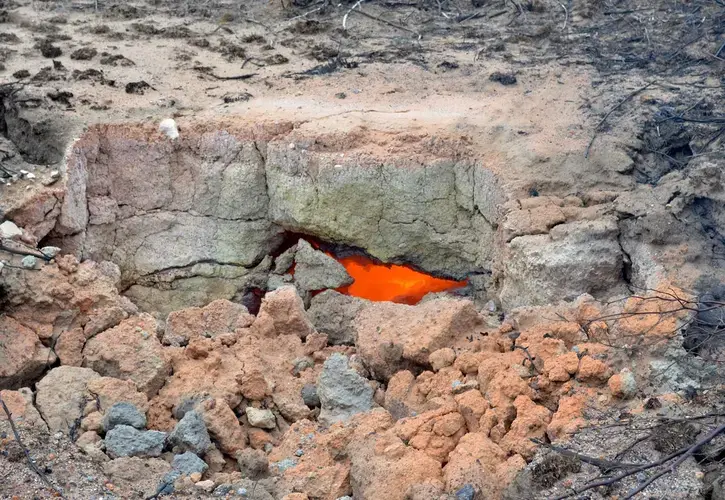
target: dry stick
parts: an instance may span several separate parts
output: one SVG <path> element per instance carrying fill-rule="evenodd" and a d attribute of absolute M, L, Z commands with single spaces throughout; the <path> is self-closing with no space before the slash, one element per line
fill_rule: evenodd
<path fill-rule="evenodd" d="M 274 31 L 273 30 L 273 34 L 275 34 L 287 28 L 292 22 L 305 17 L 315 12 L 319 11 L 325 7 L 324 3 L 322 6 L 316 8 L 294 17 L 288 20 L 285 24 L 285 26 Z"/>
<path fill-rule="evenodd" d="M 653 85 L 656 81 L 651 81 L 644 86 L 637 89 L 628 95 L 621 101 L 617 105 L 610 109 L 602 119 L 597 125 L 595 129 L 594 133 L 586 149 L 585 158 L 588 158 L 591 147 L 601 127 L 606 121 L 611 114 L 618 109 L 624 104 L 633 98 L 634 96 Z"/>
<path fill-rule="evenodd" d="M 0 241 L 0 251 L 6 252 L 11 254 L 23 256 L 31 256 L 45 260 L 50 262 L 51 258 L 47 255 L 42 253 L 43 252 L 38 251 L 41 255 L 36 254 L 28 251 L 24 251 L 10 248 L 4 245 Z"/>
<path fill-rule="evenodd" d="M 719 58 L 720 54 L 725 48 L 725 41 L 716 52 L 714 55 L 717 58 Z"/>
<path fill-rule="evenodd" d="M 535 438 L 531 438 L 531 441 L 538 445 L 543 446 L 556 452 L 564 456 L 577 459 L 583 462 L 596 466 L 601 469 L 606 470 L 624 469 L 638 467 L 638 464 L 625 463 L 619 462 L 614 462 L 593 457 L 581 454 L 568 449 L 544 442 Z"/>
<path fill-rule="evenodd" d="M 40 478 L 48 487 L 57 492 L 60 498 L 65 498 L 60 490 L 53 485 L 39 468 L 35 464 L 32 459 L 28 450 L 23 444 L 19 434 L 12 418 L 11 412 L 0 395 L 0 403 L 6 415 L 9 422 L 16 441 L 22 450 L 27 460 L 29 466 Z"/>
<path fill-rule="evenodd" d="M 257 73 L 253 73 L 233 76 L 219 76 L 213 73 L 209 72 L 210 73 L 204 73 L 218 80 L 245 80 L 253 77 L 257 75 Z"/>
<path fill-rule="evenodd" d="M 563 9 L 565 13 L 565 20 L 561 31 L 565 31 L 567 26 L 568 20 L 569 15 L 568 10 L 564 4 L 562 3 L 560 3 L 560 5 Z"/>
<path fill-rule="evenodd" d="M 527 347 L 523 346 L 519 346 L 514 344 L 512 351 L 518 349 L 523 351 L 527 357 L 529 361 L 531 366 L 536 374 L 540 375 L 539 371 L 536 367 L 534 363 L 534 360 L 529 352 Z"/>
<path fill-rule="evenodd" d="M 672 473 L 688 458 L 693 455 L 695 451 L 705 444 L 709 442 L 725 430 L 725 424 L 722 424 L 706 436 L 686 450 L 681 457 L 672 464 L 668 469 L 664 469 L 658 473 L 652 476 L 638 487 L 628 493 L 626 497 L 622 500 L 628 500 L 632 498 L 637 494 L 645 489 L 665 474 Z"/>
<path fill-rule="evenodd" d="M 346 27 L 347 19 L 350 13 L 359 6 L 362 2 L 362 0 L 358 0 L 346 13 L 343 17 L 342 24 L 344 30 L 348 29 Z"/>
<path fill-rule="evenodd" d="M 686 455 L 682 461 L 693 454 L 699 447 L 710 441 L 725 430 L 725 424 L 722 424 L 707 436 L 693 445 L 694 446 L 684 447 L 659 460 L 645 464 L 621 473 L 613 477 L 591 482 L 583 487 L 566 494 L 558 496 L 553 500 L 562 500 L 600 486 L 609 486 L 627 477 L 646 470 L 660 466 L 684 453 Z M 678 459 L 677 466 L 682 462 Z"/>
<path fill-rule="evenodd" d="M 421 34 L 411 29 L 404 27 L 381 18 L 367 13 L 360 10 L 350 11 L 363 16 L 364 16 L 390 26 L 413 34 L 417 35 L 419 41 L 422 37 Z"/>

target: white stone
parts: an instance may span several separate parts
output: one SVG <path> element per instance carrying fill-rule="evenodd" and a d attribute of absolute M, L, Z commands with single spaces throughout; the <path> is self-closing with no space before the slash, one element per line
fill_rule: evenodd
<path fill-rule="evenodd" d="M 252 407 L 247 407 L 245 410 L 246 415 L 250 425 L 254 427 L 269 429 L 274 429 L 276 426 L 276 419 L 273 413 L 269 410 L 263 409 L 259 409 Z"/>
<path fill-rule="evenodd" d="M 0 237 L 5 238 L 11 238 L 22 235 L 22 231 L 16 224 L 11 221 L 4 221 L 0 226 Z"/>
<path fill-rule="evenodd" d="M 51 258 L 55 257 L 59 254 L 61 250 L 59 247 L 51 246 L 47 246 L 40 249 L 41 253 Z"/>
<path fill-rule="evenodd" d="M 27 269 L 33 269 L 36 267 L 37 263 L 37 258 L 31 255 L 26 255 L 21 261 L 22 266 Z"/>
<path fill-rule="evenodd" d="M 159 125 L 159 130 L 165 133 L 170 139 L 174 140 L 179 137 L 179 133 L 177 125 L 174 119 L 169 118 L 161 121 Z"/>

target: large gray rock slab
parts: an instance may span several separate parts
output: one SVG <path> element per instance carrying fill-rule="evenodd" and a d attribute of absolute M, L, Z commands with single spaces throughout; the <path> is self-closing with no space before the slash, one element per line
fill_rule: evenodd
<path fill-rule="evenodd" d="M 349 367 L 348 358 L 342 354 L 336 353 L 325 361 L 322 372 L 318 378 L 317 393 L 322 407 L 318 420 L 327 425 L 348 420 L 353 415 L 370 410 L 373 404 L 373 390 L 366 379 L 362 377 L 353 369 Z"/>
<path fill-rule="evenodd" d="M 504 282 L 500 297 L 504 308 L 547 304 L 561 300 L 572 300 L 584 293 L 595 295 L 609 291 L 622 283 L 623 254 L 617 238 L 619 230 L 615 219 L 602 219 L 600 220 L 573 222 L 559 225 L 551 229 L 549 234 L 520 236 L 513 239 L 507 246 L 506 254 L 503 259 L 504 267 Z"/>
<path fill-rule="evenodd" d="M 295 262 L 296 264 L 294 276 L 296 284 L 305 291 L 314 291 L 340 287 L 350 285 L 353 281 L 352 277 L 348 274 L 343 265 L 323 252 L 315 249 L 304 239 L 300 239 L 297 245 L 297 250 L 295 256 Z"/>
<path fill-rule="evenodd" d="M 276 246 L 281 229 L 271 224 L 267 217 L 268 203 L 264 158 L 254 142 L 240 139 L 221 130 L 186 135 L 187 143 L 179 149 L 167 141 L 158 141 L 147 136 L 130 134 L 122 128 L 108 127 L 89 130 L 75 145 L 68 159 L 66 193 L 56 230 L 59 245 L 85 259 L 114 261 L 121 269 L 124 289 L 138 280 L 171 270 L 188 269 L 200 262 L 216 268 L 235 266 L 242 269 L 254 266 Z M 206 298 L 220 298 L 213 288 L 222 284 L 227 275 L 210 277 L 200 272 L 179 277 L 186 279 L 202 276 L 212 283 L 204 283 Z M 164 299 L 140 289 L 134 291 L 149 309 L 163 304 Z M 172 272 L 150 287 L 170 289 L 177 276 Z M 234 294 L 222 286 L 222 296 L 229 299 Z M 191 288 L 187 292 L 199 301 Z"/>
<path fill-rule="evenodd" d="M 157 457 L 161 455 L 167 438 L 167 434 L 163 432 L 150 430 L 148 431 L 141 431 L 133 427 L 125 425 L 118 425 L 107 433 L 105 439 L 106 452 L 111 458 L 140 456 L 141 457 Z"/>
<path fill-rule="evenodd" d="M 494 207 L 504 199 L 501 188 L 492 180 L 496 178 L 476 171 L 485 169 L 480 165 L 462 161 L 438 160 L 422 163 L 406 158 L 389 158 L 387 164 L 371 154 L 348 155 L 341 161 L 339 155 L 290 149 L 287 141 L 268 144 L 266 169 L 269 198 L 269 214 L 272 221 L 292 230 L 313 234 L 324 239 L 364 248 L 372 255 L 386 262 L 402 259 L 429 270 L 460 277 L 470 272 L 490 267 L 495 224 L 498 218 Z"/>

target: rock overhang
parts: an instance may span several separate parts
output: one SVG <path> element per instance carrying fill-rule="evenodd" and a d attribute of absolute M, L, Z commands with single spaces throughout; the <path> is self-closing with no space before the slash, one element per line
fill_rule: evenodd
<path fill-rule="evenodd" d="M 504 308 L 570 299 L 582 292 L 602 296 L 622 286 L 625 256 L 610 198 L 585 193 L 581 196 L 541 196 L 522 189 L 523 163 L 512 158 L 510 168 L 502 169 L 501 160 L 513 145 L 468 140 L 445 125 L 433 136 L 413 118 L 383 128 L 383 118 L 371 120 L 378 128 L 352 119 L 336 128 L 327 118 L 317 133 L 313 121 L 287 122 L 231 117 L 179 121 L 180 137 L 171 140 L 155 123 L 97 124 L 84 129 L 67 149 L 60 182 L 29 195 L 24 207 L 13 209 L 12 218 L 28 219 L 24 225 L 42 243 L 56 245 L 84 260 L 115 262 L 121 270 L 120 289 L 144 310 L 166 313 L 188 306 L 202 306 L 220 297 L 241 302 L 252 290 L 257 300 L 269 287 L 275 257 L 292 233 L 362 252 L 382 262 L 407 264 L 436 276 L 468 281 L 478 298 L 501 298 Z M 537 171 L 544 167 L 535 162 L 527 167 Z"/>
<path fill-rule="evenodd" d="M 253 127 L 230 127 L 206 125 L 181 126 L 181 137 L 173 141 L 151 126 L 103 125 L 91 127 L 70 147 L 66 160 L 64 197 L 55 226 L 46 238 L 83 259 L 114 261 L 122 269 L 121 287 L 127 289 L 143 282 L 169 283 L 178 278 L 212 281 L 217 289 L 228 280 L 241 279 L 262 264 L 290 231 L 357 248 L 384 262 L 409 263 L 431 273 L 461 279 L 473 273 L 491 272 L 497 209 L 507 196 L 496 177 L 478 161 L 425 153 L 416 158 L 401 154 L 381 155 L 362 147 L 331 151 L 324 141 L 289 135 L 289 128 L 279 126 L 263 133 Z"/>

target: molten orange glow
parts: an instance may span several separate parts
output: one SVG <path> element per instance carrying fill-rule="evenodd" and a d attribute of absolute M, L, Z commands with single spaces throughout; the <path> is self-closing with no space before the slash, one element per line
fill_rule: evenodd
<path fill-rule="evenodd" d="M 459 281 L 437 278 L 428 275 L 405 266 L 392 264 L 378 264 L 369 259 L 362 256 L 353 256 L 341 258 L 328 254 L 335 258 L 343 265 L 354 280 L 353 284 L 337 289 L 341 293 L 374 301 L 389 301 L 413 305 L 417 303 L 427 294 L 433 292 L 440 292 L 459 288 L 466 285 L 466 281 Z"/>

